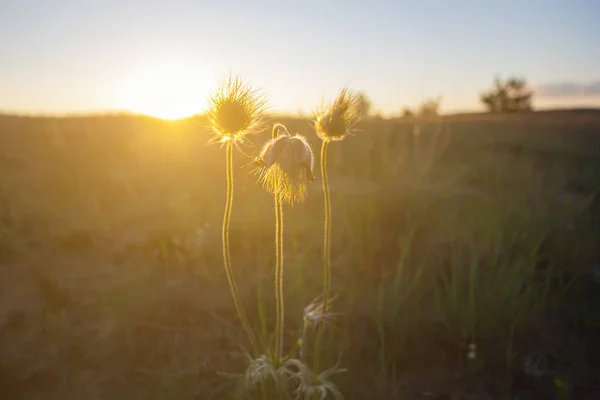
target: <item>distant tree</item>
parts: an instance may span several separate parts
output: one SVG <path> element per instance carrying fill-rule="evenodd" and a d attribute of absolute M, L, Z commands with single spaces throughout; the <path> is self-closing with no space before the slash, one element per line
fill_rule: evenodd
<path fill-rule="evenodd" d="M 441 101 L 441 97 L 439 96 L 436 98 L 432 98 L 425 100 L 419 105 L 415 111 L 406 106 L 402 110 L 402 118 L 409 118 L 417 116 L 420 117 L 430 117 L 439 115 L 439 109 Z"/>
<path fill-rule="evenodd" d="M 441 97 L 439 96 L 436 98 L 428 99 L 422 102 L 419 107 L 417 113 L 420 117 L 428 117 L 435 116 L 439 115 L 439 109 L 441 101 Z"/>
<path fill-rule="evenodd" d="M 402 118 L 409 118 L 414 117 L 415 114 L 409 107 L 405 106 L 402 111 Z"/>
<path fill-rule="evenodd" d="M 361 117 L 366 117 L 370 115 L 372 104 L 370 100 L 366 95 L 364 92 L 359 92 L 357 96 L 357 108 L 359 113 Z"/>
<path fill-rule="evenodd" d="M 480 94 L 480 101 L 485 105 L 489 112 L 509 112 L 528 111 L 532 109 L 532 105 L 533 91 L 527 85 L 525 80 L 521 78 L 511 77 L 506 82 L 502 82 L 497 76 L 494 83 L 494 87 L 487 92 Z"/>

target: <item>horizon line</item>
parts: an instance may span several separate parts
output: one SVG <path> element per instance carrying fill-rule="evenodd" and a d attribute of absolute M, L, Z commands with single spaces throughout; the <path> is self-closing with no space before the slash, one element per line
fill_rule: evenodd
<path fill-rule="evenodd" d="M 5 110 L 0 110 L 0 117 L 48 118 L 77 118 L 96 117 L 119 116 L 144 117 L 160 120 L 169 121 L 179 121 L 206 116 L 204 112 L 202 112 L 179 118 L 168 119 L 129 110 L 111 109 L 104 110 L 75 111 L 59 112 L 24 112 Z M 550 106 L 546 107 L 538 107 L 528 111 L 509 113 L 504 114 L 520 114 L 525 113 L 571 111 L 600 111 L 600 106 L 585 106 L 555 107 Z M 469 115 L 503 114 L 479 109 L 475 110 L 471 109 L 466 109 L 462 110 L 453 110 L 449 112 L 439 114 L 438 117 Z M 287 112 L 282 111 L 278 112 L 265 113 L 267 117 L 308 118 L 307 113 L 301 112 Z M 373 118 L 394 119 L 403 117 L 400 113 L 386 113 L 372 112 L 367 116 Z"/>

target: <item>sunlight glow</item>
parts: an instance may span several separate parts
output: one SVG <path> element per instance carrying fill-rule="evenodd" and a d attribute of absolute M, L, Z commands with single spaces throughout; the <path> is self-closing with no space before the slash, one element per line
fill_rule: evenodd
<path fill-rule="evenodd" d="M 206 104 L 206 96 L 211 80 L 203 71 L 184 64 L 169 63 L 155 66 L 143 71 L 126 85 L 124 93 L 124 108 L 132 112 L 144 114 L 164 119 L 173 120 L 187 117 L 201 113 Z"/>

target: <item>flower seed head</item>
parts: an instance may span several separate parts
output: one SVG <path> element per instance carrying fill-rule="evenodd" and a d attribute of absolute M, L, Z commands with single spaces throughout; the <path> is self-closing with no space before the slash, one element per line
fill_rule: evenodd
<path fill-rule="evenodd" d="M 273 138 L 265 144 L 255 161 L 258 166 L 259 180 L 265 189 L 278 196 L 284 201 L 289 203 L 300 202 L 306 200 L 306 183 L 314 181 L 315 177 L 313 173 L 314 157 L 311 147 L 303 136 L 297 134 L 292 137 L 284 126 L 276 123 L 273 129 Z"/>
<path fill-rule="evenodd" d="M 212 129 L 221 142 L 225 142 L 231 140 L 236 142 L 242 140 L 243 136 L 255 129 L 260 122 L 262 114 L 266 107 L 267 102 L 259 91 L 246 84 L 238 77 L 231 77 L 225 81 L 221 82 L 218 88 L 208 99 L 209 108 L 207 114 Z"/>
<path fill-rule="evenodd" d="M 322 299 L 321 301 L 322 295 L 313 300 L 309 305 L 304 308 L 304 324 L 313 326 L 315 329 L 321 323 L 328 324 L 332 325 L 334 318 L 343 313 L 335 313 L 331 312 L 323 313 L 324 307 Z M 336 298 L 329 298 L 327 304 L 328 311 L 330 310 L 333 302 Z"/>
<path fill-rule="evenodd" d="M 315 115 L 315 129 L 318 136 L 325 141 L 335 141 L 344 139 L 347 135 L 352 133 L 360 115 L 358 108 L 358 94 L 349 92 L 345 87 L 333 102 L 320 108 Z"/>

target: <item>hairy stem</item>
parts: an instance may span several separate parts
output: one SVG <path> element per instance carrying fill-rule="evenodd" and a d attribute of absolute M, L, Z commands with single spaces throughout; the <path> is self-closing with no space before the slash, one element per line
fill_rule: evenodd
<path fill-rule="evenodd" d="M 308 324 L 305 322 L 303 325 L 302 333 L 301 338 L 300 355 L 300 359 L 303 364 L 307 365 L 307 359 L 306 348 L 308 344 L 307 337 L 308 339 Z"/>
<path fill-rule="evenodd" d="M 238 315 L 247 334 L 254 350 L 257 356 L 259 353 L 259 348 L 257 339 L 249 323 L 246 315 L 241 303 L 237 286 L 231 265 L 229 238 L 229 228 L 230 224 L 233 199 L 233 142 L 228 140 L 227 145 L 226 167 L 227 183 L 227 188 L 226 203 L 223 222 L 222 235 L 223 254 L 225 269 Z"/>
<path fill-rule="evenodd" d="M 277 306 L 276 315 L 276 330 L 275 357 L 276 363 L 279 363 L 282 352 L 284 316 L 283 285 L 283 207 L 281 197 L 279 194 L 275 194 L 276 228 L 276 236 L 275 240 L 276 252 L 275 286 Z"/>
<path fill-rule="evenodd" d="M 323 140 L 321 151 L 321 172 L 324 196 L 325 215 L 324 218 L 324 238 L 323 261 L 323 302 L 322 311 L 324 315 L 329 311 L 328 309 L 330 293 L 330 281 L 331 277 L 330 264 L 330 250 L 331 228 L 331 209 L 330 196 L 327 171 L 327 154 L 328 142 Z M 319 369 L 319 361 L 324 328 L 324 323 L 320 322 L 318 329 L 315 347 L 313 372 L 318 373 Z"/>

